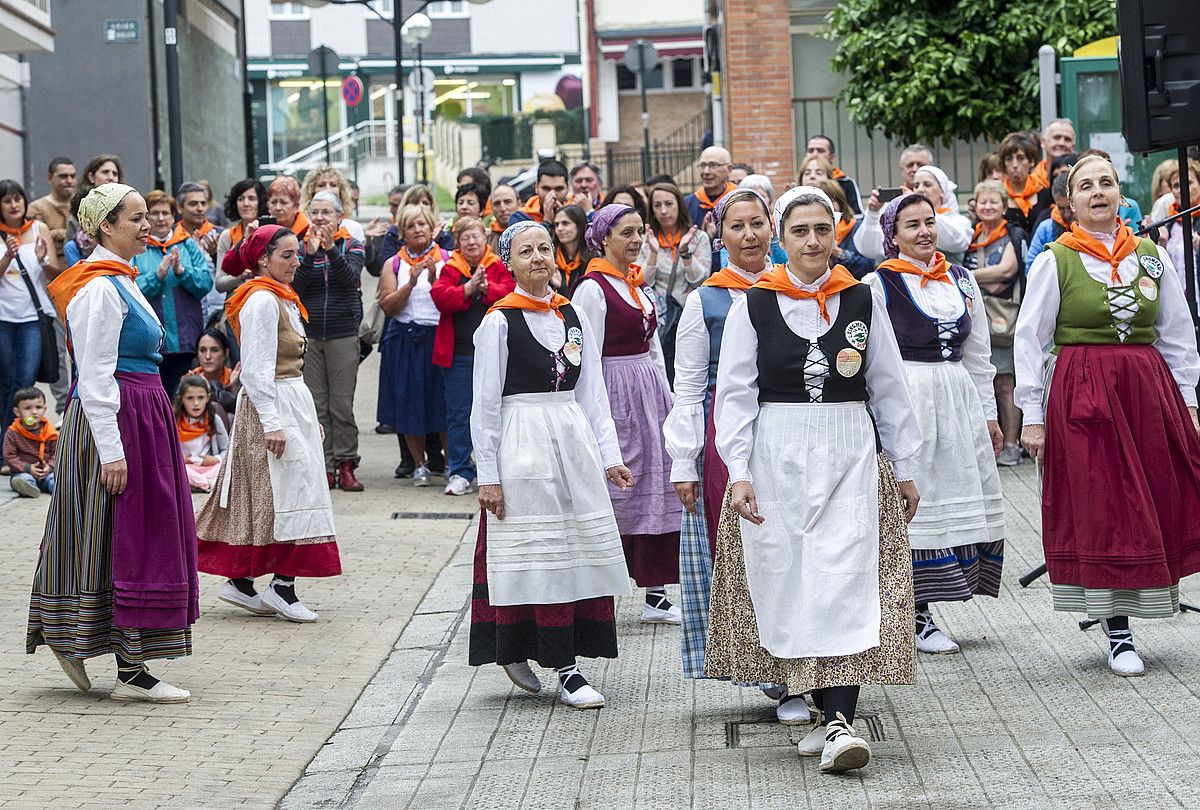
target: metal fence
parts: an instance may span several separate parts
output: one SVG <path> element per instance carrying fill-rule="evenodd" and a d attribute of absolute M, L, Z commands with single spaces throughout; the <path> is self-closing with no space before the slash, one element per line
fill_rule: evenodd
<path fill-rule="evenodd" d="M 659 139 L 652 139 L 649 154 L 649 176 L 664 174 L 671 175 L 680 187 L 689 190 L 699 183 L 699 174 L 696 163 L 704 138 L 711 129 L 710 112 L 705 104 L 703 109 L 669 135 Z M 605 151 L 606 172 L 605 177 L 607 185 L 627 185 L 644 182 L 649 177 L 643 176 L 643 158 L 644 148 L 615 148 L 609 145 Z"/>
<path fill-rule="evenodd" d="M 853 121 L 840 103 L 832 98 L 793 98 L 796 137 L 797 164 L 804 156 L 808 139 L 821 133 L 835 142 L 839 168 L 856 179 L 865 199 L 871 189 L 877 186 L 892 186 L 900 184 L 899 155 L 908 143 L 888 138 L 879 130 L 866 127 Z M 984 156 L 998 145 L 979 140 L 957 142 L 949 147 L 930 145 L 935 165 L 943 169 L 958 186 L 959 202 L 964 205 L 971 195 L 978 176 L 979 163 Z"/>
<path fill-rule="evenodd" d="M 540 112 L 510 116 L 477 116 L 461 119 L 464 123 L 479 124 L 485 160 L 498 161 L 520 159 L 529 159 L 532 153 L 532 131 L 534 122 L 538 120 L 553 120 L 555 127 L 557 144 L 583 143 L 584 135 L 583 109 Z"/>

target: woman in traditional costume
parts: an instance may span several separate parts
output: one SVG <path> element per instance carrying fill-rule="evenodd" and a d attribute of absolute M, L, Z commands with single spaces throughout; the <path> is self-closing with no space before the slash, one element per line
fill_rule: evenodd
<path fill-rule="evenodd" d="M 902 362 L 882 301 L 843 267 L 827 265 L 836 239 L 832 202 L 818 188 L 798 187 L 781 196 L 773 212 L 789 262 L 775 267 L 731 306 L 724 328 L 716 384 L 716 446 L 729 469 L 730 488 L 718 531 L 706 673 L 743 682 L 778 683 L 795 695 L 812 691 L 818 722 L 799 746 L 801 756 L 821 755 L 821 771 L 839 772 L 866 766 L 870 747 L 852 730 L 860 685 L 913 683 L 916 662 L 909 622 L 912 603 L 911 569 L 904 525 L 916 510 L 918 496 L 910 461 L 921 445 L 920 430 L 909 399 Z"/>
<path fill-rule="evenodd" d="M 679 537 L 682 509 L 670 480 L 671 462 L 666 452 L 662 426 L 670 410 L 671 399 L 657 327 L 654 291 L 646 285 L 636 261 L 646 232 L 640 216 L 630 207 L 613 203 L 595 211 L 586 233 L 588 246 L 597 254 L 572 297 L 573 306 L 587 317 L 601 349 L 604 381 L 621 449 L 637 483 L 629 489 L 609 487 L 630 573 L 638 586 L 647 588 L 641 618 L 643 622 L 680 624 L 681 610 L 667 600 L 665 585 L 679 582 Z"/>
<path fill-rule="evenodd" d="M 78 378 L 66 411 L 58 447 L 57 487 L 51 503 L 33 586 L 27 637 L 27 653 L 46 643 L 80 691 L 91 688 L 84 660 L 111 653 L 116 655 L 117 681 L 110 696 L 115 700 L 178 703 L 189 701 L 190 693 L 151 676 L 146 661 L 184 656 L 191 653 L 191 628 L 199 613 L 194 520 L 188 483 L 170 404 L 159 375 L 164 328 L 137 286 L 133 257 L 145 251 L 150 229 L 145 201 L 132 187 L 110 182 L 92 189 L 79 205 L 80 227 L 99 242 L 89 257 L 60 274 L 48 289 L 69 334 Z"/>
<path fill-rule="evenodd" d="M 199 570 L 227 578 L 218 598 L 255 614 L 276 615 L 293 622 L 313 622 L 319 617 L 296 596 L 295 577 L 332 577 L 341 573 L 322 444 L 322 433 L 312 397 L 302 378 L 306 346 L 303 318 L 308 316 L 291 284 L 299 264 L 299 241 L 289 229 L 275 225 L 260 226 L 226 255 L 224 271 L 234 276 L 250 270 L 254 276 L 238 287 L 226 303 L 226 316 L 242 349 L 241 389 L 228 451 L 218 479 L 198 518 L 197 533 L 200 539 Z M 269 586 L 261 593 L 255 590 L 254 577 L 275 574 Z"/>
<path fill-rule="evenodd" d="M 1179 579 L 1200 572 L 1200 442 L 1197 438 L 1196 387 L 1200 374 L 1200 358 L 1183 287 L 1165 251 L 1144 238 L 1139 240 L 1117 217 L 1121 193 L 1115 170 L 1107 160 L 1091 155 L 1080 160 L 1069 174 L 1068 191 L 1076 219 L 1072 227 L 1033 262 L 1016 332 L 1016 398 L 1024 414 L 1023 444 L 1042 465 L 1042 534 L 1054 610 L 1084 612 L 1101 622 L 1109 638 L 1109 667 L 1119 676 L 1139 676 L 1145 671 L 1129 628 L 1129 618 L 1167 618 L 1179 610 Z"/>
<path fill-rule="evenodd" d="M 930 602 L 965 601 L 976 595 L 998 596 L 1003 562 L 1005 529 L 1003 501 L 995 458 L 1004 445 L 993 388 L 995 370 L 990 360 L 989 324 L 973 275 L 961 266 L 950 264 L 937 249 L 940 224 L 932 201 L 916 192 L 891 201 L 880 216 L 886 259 L 866 280 L 880 293 L 898 343 L 924 441 L 914 468 L 923 493 L 922 508 L 908 528 L 914 573 L 916 646 L 919 652 L 938 654 L 958 653 L 959 645 L 936 625 L 929 608 Z"/>
<path fill-rule="evenodd" d="M 597 339 L 586 316 L 549 287 L 555 269 L 554 250 L 547 229 L 529 220 L 509 226 L 498 241 L 499 257 L 514 273 L 518 287 L 493 305 L 476 331 L 471 429 L 480 484 L 481 519 L 475 554 L 469 661 L 473 667 L 497 662 L 516 686 L 536 694 L 542 686 L 529 661 L 558 670 L 561 702 L 578 709 L 601 708 L 606 700 L 577 669 L 577 657 L 617 657 L 614 598 L 631 593 L 620 538 L 605 480 L 623 492 L 635 484 L 622 459 L 605 389 Z"/>

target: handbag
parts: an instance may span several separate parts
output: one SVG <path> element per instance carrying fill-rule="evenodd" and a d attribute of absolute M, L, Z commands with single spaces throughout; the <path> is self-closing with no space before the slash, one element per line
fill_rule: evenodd
<path fill-rule="evenodd" d="M 60 377 L 59 354 L 54 318 L 44 312 L 32 280 L 19 255 L 14 257 L 33 304 L 37 317 L 41 340 L 41 353 L 35 381 L 50 384 L 58 383 Z"/>
<path fill-rule="evenodd" d="M 660 342 L 663 351 L 668 380 L 673 386 L 675 346 L 677 331 L 683 308 L 673 296 L 673 290 L 675 283 L 679 259 L 677 255 L 673 262 L 666 292 L 660 306 L 661 313 L 658 320 L 658 329 Z"/>
<path fill-rule="evenodd" d="M 1013 285 L 1010 297 L 1005 298 L 988 295 L 983 295 L 984 310 L 988 320 L 992 346 L 1009 347 L 1013 345 L 1022 296 L 1023 281 L 1019 281 Z"/>

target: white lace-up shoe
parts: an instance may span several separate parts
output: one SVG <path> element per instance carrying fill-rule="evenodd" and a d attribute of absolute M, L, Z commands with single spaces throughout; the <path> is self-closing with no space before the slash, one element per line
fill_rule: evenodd
<path fill-rule="evenodd" d="M 226 581 L 217 596 L 220 600 L 248 611 L 256 615 L 270 615 L 275 612 L 271 609 L 263 605 L 261 594 L 247 595 L 240 591 L 233 583 Z"/>
<path fill-rule="evenodd" d="M 808 723 L 811 719 L 811 713 L 803 695 L 786 695 L 779 700 L 776 710 L 777 719 L 783 725 L 799 725 Z"/>
<path fill-rule="evenodd" d="M 919 652 L 930 654 L 951 654 L 960 652 L 959 645 L 934 624 L 930 610 L 916 612 L 916 647 Z"/>
<path fill-rule="evenodd" d="M 1145 671 L 1145 665 L 1134 645 L 1131 631 L 1127 629 L 1121 630 L 1110 630 L 1107 620 L 1102 620 L 1101 624 L 1109 639 L 1109 651 L 1108 658 L 1109 666 L 1113 673 L 1122 677 L 1135 677 L 1142 676 Z"/>
<path fill-rule="evenodd" d="M 315 622 L 318 618 L 318 614 L 308 609 L 299 601 L 289 604 L 275 592 L 274 587 L 269 587 L 261 593 L 261 601 L 264 607 L 268 608 L 280 617 L 293 622 L 302 623 Z"/>
<path fill-rule="evenodd" d="M 818 710 L 814 714 L 814 725 L 805 737 L 797 744 L 798 754 L 802 757 L 814 757 L 821 756 L 825 747 L 827 729 L 823 713 Z"/>
<path fill-rule="evenodd" d="M 595 709 L 602 708 L 605 704 L 605 697 L 589 684 L 584 684 L 573 692 L 569 692 L 565 689 L 560 689 L 559 698 L 561 702 L 576 709 Z"/>
<path fill-rule="evenodd" d="M 837 719 L 830 721 L 827 726 L 826 741 L 821 755 L 820 770 L 826 773 L 839 773 L 861 768 L 867 765 L 870 759 L 870 747 L 864 739 L 855 735 L 853 729 L 839 712 Z"/>
<path fill-rule="evenodd" d="M 114 686 L 111 695 L 113 700 L 125 702 L 132 702 L 136 701 L 163 704 L 187 703 L 190 699 L 190 692 L 176 687 L 160 680 L 151 689 L 146 689 L 118 680 Z"/>

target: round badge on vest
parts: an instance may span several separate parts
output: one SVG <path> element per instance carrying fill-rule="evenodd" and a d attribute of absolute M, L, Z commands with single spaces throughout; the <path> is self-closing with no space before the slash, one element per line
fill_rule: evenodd
<path fill-rule="evenodd" d="M 569 339 L 563 346 L 561 350 L 568 362 L 575 366 L 579 366 L 581 362 L 581 350 L 579 345 Z"/>
<path fill-rule="evenodd" d="M 1163 263 L 1157 256 L 1143 255 L 1139 260 L 1147 275 L 1154 279 L 1158 279 L 1163 273 L 1165 268 Z"/>
<path fill-rule="evenodd" d="M 1158 288 L 1156 283 L 1153 278 L 1143 277 L 1138 282 L 1138 287 L 1142 295 L 1149 301 L 1155 301 L 1158 296 Z"/>
<path fill-rule="evenodd" d="M 840 350 L 836 357 L 836 369 L 841 376 L 848 378 L 855 376 L 860 370 L 863 361 L 860 352 L 853 348 L 849 348 Z"/>
<path fill-rule="evenodd" d="M 968 298 L 973 298 L 975 294 L 975 289 L 969 277 L 963 277 L 958 279 L 957 284 L 962 293 Z"/>
<path fill-rule="evenodd" d="M 581 329 L 578 327 L 571 327 L 567 332 L 567 341 L 577 346 L 582 346 L 583 340 L 583 335 Z"/>
<path fill-rule="evenodd" d="M 865 350 L 869 333 L 868 328 L 864 322 L 860 320 L 856 320 L 847 325 L 845 332 L 846 339 L 856 350 Z"/>

